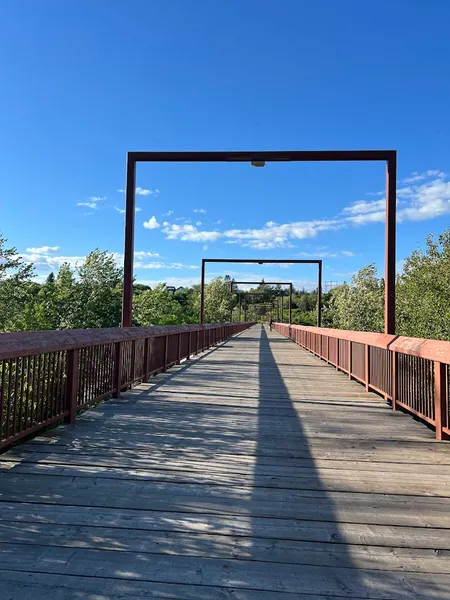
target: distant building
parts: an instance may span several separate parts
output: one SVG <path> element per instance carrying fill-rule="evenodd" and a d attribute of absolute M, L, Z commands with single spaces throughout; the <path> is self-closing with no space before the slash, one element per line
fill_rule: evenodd
<path fill-rule="evenodd" d="M 172 293 L 175 293 L 176 289 L 174 286 L 168 286 L 166 287 L 167 291 L 168 291 Z"/>
<path fill-rule="evenodd" d="M 176 288 L 176 292 L 181 293 L 182 293 L 186 290 L 185 289 L 183 286 L 179 286 L 181 287 Z"/>

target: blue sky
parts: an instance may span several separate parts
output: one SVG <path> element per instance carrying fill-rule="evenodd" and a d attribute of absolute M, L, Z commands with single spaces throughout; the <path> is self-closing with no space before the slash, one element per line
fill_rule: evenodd
<path fill-rule="evenodd" d="M 0 97 L 0 230 L 27 260 L 35 261 L 40 279 L 66 259 L 75 264 L 96 247 L 116 253 L 120 262 L 123 249 L 123 213 L 126 151 L 132 150 L 355 149 L 385 148 L 398 150 L 399 190 L 398 261 L 423 243 L 426 234 L 445 230 L 450 212 L 449 111 L 450 3 L 446 0 L 380 0 L 360 3 L 355 0 L 274 1 L 134 0 L 28 0 L 0 4 L 0 46 L 2 61 L 2 93 Z M 174 285 L 198 282 L 201 257 L 324 258 L 324 281 L 341 281 L 370 261 L 383 267 L 383 209 L 384 167 L 381 163 L 271 164 L 260 170 L 245 164 L 156 164 L 139 166 L 136 224 L 136 278 L 142 282 L 166 281 Z M 309 285 L 315 278 L 314 267 L 210 267 L 208 273 L 292 281 Z"/>

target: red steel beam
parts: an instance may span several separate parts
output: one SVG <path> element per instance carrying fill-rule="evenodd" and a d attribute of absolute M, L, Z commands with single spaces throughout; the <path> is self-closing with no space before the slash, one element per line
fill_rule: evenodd
<path fill-rule="evenodd" d="M 350 161 L 385 161 L 387 165 L 386 220 L 385 302 L 384 308 L 385 316 L 385 333 L 395 333 L 395 273 L 396 253 L 395 249 L 396 209 L 396 150 L 316 150 L 312 151 L 223 151 L 201 152 L 128 152 L 127 159 L 126 201 L 125 230 L 124 275 L 122 318 L 122 327 L 132 326 L 133 267 L 134 249 L 135 188 L 136 162 L 250 162 L 254 161 L 275 162 L 321 162 Z M 319 324 L 321 305 L 318 305 Z M 279 261 L 287 263 L 291 261 Z M 251 262 L 244 260 L 240 262 Z"/>

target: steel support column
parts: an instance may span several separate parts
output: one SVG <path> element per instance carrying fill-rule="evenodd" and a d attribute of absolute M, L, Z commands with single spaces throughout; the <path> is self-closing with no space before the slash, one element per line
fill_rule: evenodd
<path fill-rule="evenodd" d="M 200 324 L 204 324 L 204 315 L 205 293 L 205 259 L 202 260 L 201 273 L 201 297 L 200 318 Z"/>
<path fill-rule="evenodd" d="M 386 174 L 386 221 L 385 244 L 385 291 L 384 310 L 385 316 L 384 323 L 385 333 L 390 334 L 395 334 L 396 327 L 395 318 L 395 309 L 396 299 L 395 295 L 396 275 L 396 185 L 397 169 L 396 152 L 392 152 L 387 161 Z"/>
<path fill-rule="evenodd" d="M 319 262 L 318 267 L 318 285 L 317 312 L 317 326 L 321 328 L 322 316 L 322 262 Z"/>
<path fill-rule="evenodd" d="M 289 289 L 289 323 L 291 326 L 292 322 L 292 309 L 293 291 L 293 285 L 291 282 Z"/>
<path fill-rule="evenodd" d="M 135 215 L 135 192 L 136 170 L 136 162 L 129 153 L 127 159 L 126 188 L 125 232 L 124 261 L 124 277 L 123 292 L 122 315 L 122 327 L 132 327 L 133 281 L 134 243 Z"/>

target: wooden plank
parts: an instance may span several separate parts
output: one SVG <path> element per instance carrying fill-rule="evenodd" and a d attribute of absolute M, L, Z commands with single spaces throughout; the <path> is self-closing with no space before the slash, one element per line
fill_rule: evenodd
<path fill-rule="evenodd" d="M 151 539 L 151 533 L 169 535 L 179 534 L 193 536 L 188 548 L 193 549 L 198 535 L 200 540 L 213 539 L 212 551 L 216 551 L 222 543 L 226 544 L 239 538 L 261 540 L 275 550 L 279 541 L 300 542 L 338 546 L 348 551 L 350 546 L 373 546 L 389 548 L 444 550 L 450 548 L 450 528 L 447 521 L 447 528 L 417 527 L 355 523 L 316 521 L 302 521 L 298 519 L 265 518 L 245 515 L 239 516 L 158 511 L 111 510 L 87 507 L 60 506 L 56 508 L 44 505 L 18 508 L 9 505 L 7 510 L 0 507 L 3 522 L 0 532 L 0 542 L 24 543 L 34 538 L 34 543 L 60 545 L 67 536 L 71 544 L 80 542 L 81 547 L 81 536 L 112 542 L 115 538 L 139 536 L 139 530 L 144 539 Z M 126 550 L 126 544 L 121 542 L 111 549 Z M 101 529 L 108 529 L 108 534 L 102 533 Z M 270 540 L 278 542 L 273 544 Z"/>
<path fill-rule="evenodd" d="M 260 475 L 283 477 L 291 477 L 313 472 L 318 468 L 322 471 L 330 470 L 335 471 L 362 473 L 366 472 L 379 474 L 386 473 L 395 473 L 400 476 L 417 475 L 417 464 L 401 462 L 392 462 L 363 460 L 337 459 L 338 454 L 329 459 L 311 458 L 286 460 L 275 457 L 271 459 L 263 457 L 254 458 L 229 455 L 220 457 L 214 455 L 208 460 L 200 455 L 186 456 L 186 452 L 173 456 L 170 452 L 158 457 L 151 453 L 140 452 L 128 454 L 124 451 L 106 450 L 97 450 L 95 454 L 76 450 L 71 451 L 61 448 L 57 452 L 53 446 L 50 451 L 42 451 L 40 447 L 30 449 L 28 445 L 9 452 L 7 456 L 0 456 L 0 463 L 31 463 L 65 465 L 85 465 L 118 468 L 128 468 L 140 470 L 172 471 L 198 471 L 225 474 L 240 474 L 253 477 L 256 469 Z M 442 478 L 442 463 L 428 464 L 424 462 L 427 466 L 427 476 L 435 475 Z M 450 476 L 450 471 L 443 476 Z"/>
<path fill-rule="evenodd" d="M 4 592 L 9 600 L 72 600 L 139 600 L 153 598 L 176 600 L 319 600 L 320 596 L 298 592 L 294 595 L 288 592 L 272 592 L 260 590 L 228 588 L 202 585 L 198 586 L 152 582 L 133 581 L 132 579 L 102 578 L 52 574 L 32 573 L 25 573 L 18 571 L 10 571 L 0 568 L 0 581 Z M 445 597 L 436 595 L 436 586 L 432 586 L 431 596 L 425 596 L 433 599 Z M 353 600 L 366 600 L 368 596 L 352 596 Z M 337 600 L 338 596 L 333 596 L 332 600 Z"/>
<path fill-rule="evenodd" d="M 412 589 L 419 584 L 423 591 L 428 588 L 432 594 L 433 587 L 438 586 L 442 590 L 450 586 L 450 574 L 389 571 L 389 581 L 385 571 L 336 567 L 326 567 L 307 564 L 301 568 L 295 564 L 276 564 L 276 569 L 269 569 L 266 562 L 231 560 L 173 555 L 149 555 L 141 553 L 55 547 L 46 547 L 9 544 L 0 548 L 0 559 L 3 569 L 66 575 L 124 579 L 131 578 L 136 581 L 141 581 L 203 586 L 209 586 L 236 589 L 295 593 L 299 592 L 320 595 L 341 594 L 345 587 L 347 597 L 364 596 L 370 590 L 372 598 L 386 598 L 386 590 L 392 599 L 402 598 L 404 589 L 401 582 Z"/>
<path fill-rule="evenodd" d="M 224 488 L 228 491 L 237 488 L 247 494 L 255 494 L 254 490 L 261 490 L 261 495 L 271 494 L 271 490 L 296 496 L 299 490 L 314 491 L 328 490 L 358 493 L 389 494 L 408 496 L 432 495 L 450 498 L 450 481 L 434 476 L 430 479 L 425 476 L 407 474 L 403 477 L 395 474 L 388 478 L 385 474 L 371 473 L 346 475 L 341 472 L 330 474 L 323 470 L 320 481 L 315 475 L 300 477 L 286 477 L 282 479 L 271 476 L 260 475 L 256 472 L 254 477 L 247 477 L 237 474 L 210 474 L 187 472 L 141 471 L 90 466 L 62 466 L 50 464 L 23 464 L 2 462 L 0 466 L 1 479 L 13 476 L 15 482 L 23 474 L 36 485 L 35 490 L 42 489 L 49 477 L 58 479 L 57 486 L 59 481 L 75 478 L 79 480 L 95 478 L 97 486 L 100 481 L 111 487 L 119 482 L 141 486 L 141 489 L 163 483 L 184 484 L 188 486 L 204 486 L 204 491 L 214 488 Z M 44 482 L 38 480 L 42 477 Z"/>

